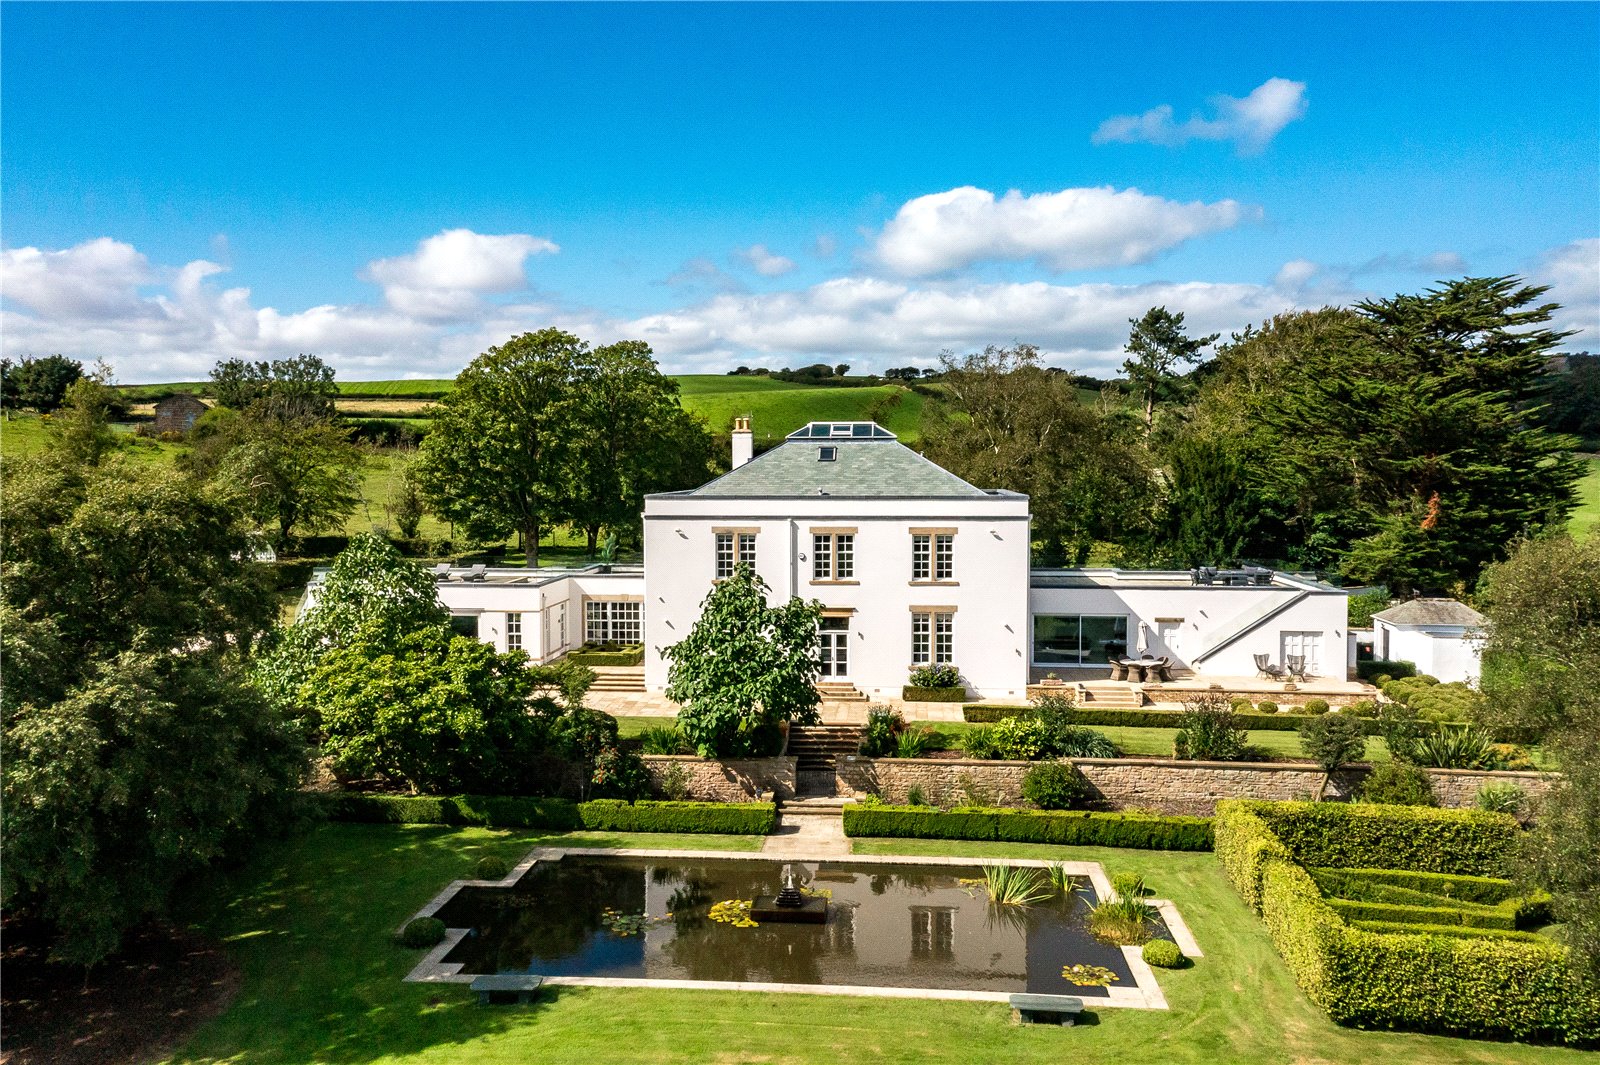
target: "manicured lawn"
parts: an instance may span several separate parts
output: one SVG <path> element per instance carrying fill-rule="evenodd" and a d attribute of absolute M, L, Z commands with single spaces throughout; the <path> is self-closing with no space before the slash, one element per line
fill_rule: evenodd
<path fill-rule="evenodd" d="M 1092 1062 L 1296 1062 L 1517 1063 L 1591 1060 L 1563 1050 L 1337 1029 L 1296 990 L 1257 921 L 1234 896 L 1209 855 L 907 841 L 873 841 L 857 844 L 862 852 L 983 856 L 1044 854 L 1142 871 L 1158 892 L 1176 898 L 1208 955 L 1191 970 L 1161 974 L 1172 1011 L 1102 1010 L 1094 1022 L 1071 1029 L 1012 1026 L 1004 1005 L 646 989 L 553 988 L 535 1008 L 479 1008 L 461 986 L 407 985 L 400 980 L 421 954 L 391 945 L 392 929 L 452 878 L 466 875 L 480 856 L 493 853 L 513 862 L 535 843 L 559 843 L 567 837 L 472 829 L 325 824 L 294 840 L 275 845 L 236 875 L 198 922 L 226 942 L 242 971 L 242 987 L 232 1006 L 177 1050 L 173 1062 L 296 1063 L 461 1063 L 465 1065 L 619 1062 Z M 663 845 L 659 836 L 613 836 L 615 845 Z"/>
<path fill-rule="evenodd" d="M 1600 455 L 1587 459 L 1587 472 L 1577 485 L 1579 504 L 1570 519 L 1569 526 L 1574 536 L 1580 539 L 1600 531 Z"/>

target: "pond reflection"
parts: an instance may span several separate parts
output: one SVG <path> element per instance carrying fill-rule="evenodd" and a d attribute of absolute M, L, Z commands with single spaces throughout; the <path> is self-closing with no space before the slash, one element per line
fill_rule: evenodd
<path fill-rule="evenodd" d="M 1060 974 L 1063 966 L 1081 963 L 1105 967 L 1119 976 L 1115 986 L 1135 986 L 1120 949 L 1094 940 L 1082 922 L 1095 897 L 1087 880 L 1075 879 L 1073 891 L 1024 908 L 990 904 L 977 867 L 793 862 L 796 884 L 809 893 L 831 892 L 828 919 L 823 925 L 764 922 L 747 928 L 709 918 L 714 903 L 777 894 L 784 864 L 765 860 L 628 858 L 619 856 L 569 855 L 558 861 L 540 861 L 512 888 L 466 887 L 436 914 L 449 927 L 470 929 L 469 935 L 443 959 L 470 974 L 525 971 L 543 975 L 931 988 L 1105 996 L 1106 989 L 1071 985 Z"/>

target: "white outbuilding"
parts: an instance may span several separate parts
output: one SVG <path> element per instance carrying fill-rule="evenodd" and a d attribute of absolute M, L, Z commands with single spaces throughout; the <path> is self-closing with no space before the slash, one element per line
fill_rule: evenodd
<path fill-rule="evenodd" d="M 1476 684 L 1481 674 L 1481 652 L 1486 633 L 1486 620 L 1483 615 L 1456 600 L 1445 598 L 1415 598 L 1373 615 L 1375 657 L 1386 660 L 1412 662 L 1420 673 L 1431 675 L 1442 682 L 1464 682 Z"/>

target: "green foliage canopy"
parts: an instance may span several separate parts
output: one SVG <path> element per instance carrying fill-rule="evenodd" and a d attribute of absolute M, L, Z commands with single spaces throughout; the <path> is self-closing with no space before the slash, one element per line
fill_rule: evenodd
<path fill-rule="evenodd" d="M 89 965 L 112 953 L 133 924 L 163 910 L 176 885 L 277 818 L 306 769 L 305 751 L 295 732 L 245 681 L 245 656 L 268 622 L 271 603 L 231 511 L 197 484 L 171 472 L 136 468 L 115 460 L 97 468 L 24 461 L 10 465 L 0 505 L 5 537 L 0 603 L 0 668 L 4 673 L 4 867 L 0 887 L 8 911 L 35 914 L 55 928 L 57 957 Z"/>
<path fill-rule="evenodd" d="M 768 605 L 769 588 L 749 567 L 740 565 L 732 578 L 719 582 L 702 602 L 700 617 L 684 640 L 661 651 L 670 664 L 666 697 L 680 704 L 679 727 L 702 755 L 710 757 L 766 754 L 779 723 L 816 724 L 819 697 L 814 686 L 819 671 L 818 628 L 822 604 L 796 598 L 776 607 Z"/>

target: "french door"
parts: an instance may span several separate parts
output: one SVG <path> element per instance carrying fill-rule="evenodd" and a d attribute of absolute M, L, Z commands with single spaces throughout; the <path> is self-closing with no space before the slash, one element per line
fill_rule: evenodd
<path fill-rule="evenodd" d="M 849 675 L 849 656 L 848 637 L 849 617 L 824 616 L 819 623 L 821 676 L 825 678 L 843 678 Z"/>
<path fill-rule="evenodd" d="M 1304 656 L 1305 661 L 1304 668 L 1306 675 L 1321 675 L 1320 653 L 1323 633 L 1308 631 L 1281 631 L 1282 664 L 1286 667 L 1290 656 Z"/>

